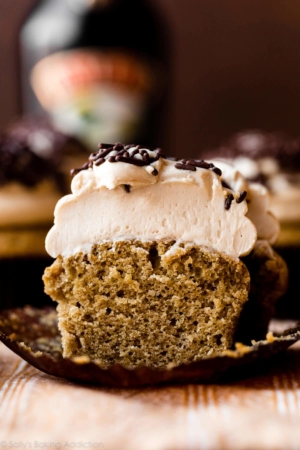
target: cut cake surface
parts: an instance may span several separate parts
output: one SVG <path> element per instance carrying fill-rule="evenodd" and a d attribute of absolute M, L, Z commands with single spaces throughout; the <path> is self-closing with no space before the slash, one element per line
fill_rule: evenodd
<path fill-rule="evenodd" d="M 203 357 L 217 354 L 231 347 L 241 311 L 247 299 L 250 286 L 250 276 L 245 264 L 238 259 L 192 244 L 177 244 L 170 240 L 143 242 L 137 240 L 123 241 L 95 244 L 89 253 L 79 253 L 70 257 L 58 257 L 51 267 L 47 268 L 44 275 L 45 291 L 58 303 L 59 325 L 65 357 L 69 358 L 82 355 L 99 360 L 105 368 L 117 362 L 127 367 L 149 366 L 159 368 L 194 361 Z"/>

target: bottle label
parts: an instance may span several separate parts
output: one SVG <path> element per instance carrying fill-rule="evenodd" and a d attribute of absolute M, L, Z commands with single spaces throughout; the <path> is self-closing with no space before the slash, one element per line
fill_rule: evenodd
<path fill-rule="evenodd" d="M 54 123 L 61 131 L 77 136 L 93 149 L 100 142 L 131 142 L 135 137 L 145 118 L 150 99 L 154 100 L 157 89 L 157 81 L 155 69 L 146 62 L 130 54 L 110 52 L 102 52 L 91 49 L 80 49 L 55 53 L 39 61 L 33 69 L 31 76 L 31 84 L 36 95 L 43 108 L 47 111 Z"/>

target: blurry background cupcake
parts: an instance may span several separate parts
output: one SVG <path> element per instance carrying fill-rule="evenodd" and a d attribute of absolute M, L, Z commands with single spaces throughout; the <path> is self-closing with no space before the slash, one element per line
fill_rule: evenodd
<path fill-rule="evenodd" d="M 296 302 L 295 295 L 297 291 L 298 267 L 300 255 L 300 138 L 293 138 L 284 133 L 276 132 L 272 133 L 257 129 L 245 130 L 234 134 L 225 141 L 218 147 L 202 151 L 201 157 L 208 159 L 223 159 L 233 164 L 249 181 L 263 183 L 270 191 L 270 210 L 278 217 L 281 227 L 280 234 L 275 246 L 279 252 L 288 263 L 290 275 L 290 285 L 288 293 L 278 304 L 278 314 L 296 315 L 300 317 L 300 302 Z"/>
<path fill-rule="evenodd" d="M 83 141 L 74 135 L 62 131 L 57 127 L 45 116 L 40 115 L 34 116 L 30 115 L 26 115 L 17 120 L 15 120 L 7 126 L 6 133 L 14 142 L 29 148 L 31 152 L 43 160 L 47 162 L 58 183 L 63 183 L 61 187 L 64 191 L 69 190 L 70 178 L 70 170 L 74 167 L 85 162 L 88 154 L 89 156 L 89 150 L 83 142 Z"/>
<path fill-rule="evenodd" d="M 43 119 L 26 118 L 14 123 L 5 130 L 0 138 L 0 292 L 0 307 L 19 304 L 41 302 L 43 295 L 43 290 L 41 278 L 44 268 L 49 262 L 49 258 L 45 252 L 45 237 L 53 222 L 53 213 L 55 205 L 60 197 L 68 192 L 70 167 L 81 162 L 86 158 L 85 147 L 76 139 L 59 132 Z"/>

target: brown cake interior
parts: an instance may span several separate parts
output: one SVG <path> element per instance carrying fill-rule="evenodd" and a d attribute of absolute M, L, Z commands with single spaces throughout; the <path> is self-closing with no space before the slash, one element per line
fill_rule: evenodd
<path fill-rule="evenodd" d="M 131 241 L 108 242 L 93 246 L 91 252 L 87 254 L 79 253 L 68 258 L 58 257 L 51 267 L 47 268 L 43 277 L 46 292 L 58 302 L 59 326 L 61 332 L 65 357 L 87 355 L 92 359 L 98 359 L 105 368 L 116 362 L 131 368 L 143 365 L 160 368 L 173 364 L 194 361 L 204 356 L 217 354 L 232 346 L 238 320 L 244 304 L 247 300 L 250 287 L 250 275 L 244 263 L 237 259 L 194 245 L 184 245 L 174 246 L 174 241 L 143 242 Z"/>

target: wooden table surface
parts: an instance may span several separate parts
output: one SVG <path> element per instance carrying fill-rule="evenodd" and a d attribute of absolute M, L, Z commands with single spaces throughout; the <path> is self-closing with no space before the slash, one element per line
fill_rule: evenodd
<path fill-rule="evenodd" d="M 0 343 L 0 448 L 34 449 L 87 448 L 122 450 L 212 450 L 227 450 L 300 449 L 300 342 L 289 349 L 284 355 L 271 361 L 263 372 L 233 383 L 214 385 L 193 385 L 127 390 L 108 389 L 77 384 L 49 376 L 32 367 Z"/>

